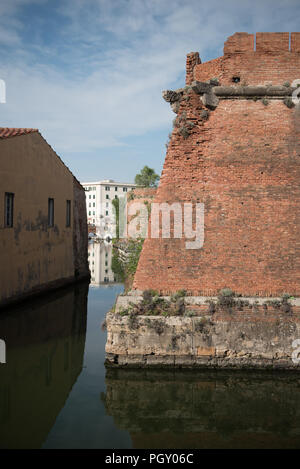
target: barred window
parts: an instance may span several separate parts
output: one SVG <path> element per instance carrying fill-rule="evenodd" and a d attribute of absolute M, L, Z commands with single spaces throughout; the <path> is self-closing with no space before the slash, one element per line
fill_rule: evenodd
<path fill-rule="evenodd" d="M 66 202 L 66 227 L 70 227 L 71 225 L 71 202 L 72 201 L 68 200 Z"/>
<path fill-rule="evenodd" d="M 53 227 L 54 225 L 54 200 L 53 198 L 49 198 L 48 201 L 48 225 L 49 227 Z"/>
<path fill-rule="evenodd" d="M 13 221 L 14 197 L 14 193 L 5 193 L 5 222 L 4 220 L 5 227 L 13 227 Z"/>

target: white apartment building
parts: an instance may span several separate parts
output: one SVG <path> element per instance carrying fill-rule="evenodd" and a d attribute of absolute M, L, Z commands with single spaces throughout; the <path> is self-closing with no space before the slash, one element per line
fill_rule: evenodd
<path fill-rule="evenodd" d="M 128 192 L 136 187 L 136 185 L 131 183 L 121 183 L 110 179 L 94 182 L 83 182 L 80 184 L 84 187 L 86 194 L 86 204 L 88 224 L 95 225 L 96 229 L 96 234 L 104 238 L 107 236 L 113 237 L 113 229 L 115 225 L 114 213 L 113 211 L 112 200 L 117 198 L 126 197 L 127 193 Z M 102 236 L 105 230 L 106 235 Z"/>

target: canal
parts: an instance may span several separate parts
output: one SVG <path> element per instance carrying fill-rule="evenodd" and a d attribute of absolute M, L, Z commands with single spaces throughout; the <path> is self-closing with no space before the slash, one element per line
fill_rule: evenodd
<path fill-rule="evenodd" d="M 202 372 L 178 370 L 104 370 L 106 332 L 100 327 L 107 313 L 124 287 L 116 281 L 109 267 L 111 249 L 93 246 L 89 250 L 89 259 L 92 276 L 92 284 L 81 284 L 61 290 L 0 314 L 0 338 L 5 340 L 7 348 L 6 364 L 0 364 L 0 448 L 241 448 L 300 448 L 300 375 L 289 373 Z"/>

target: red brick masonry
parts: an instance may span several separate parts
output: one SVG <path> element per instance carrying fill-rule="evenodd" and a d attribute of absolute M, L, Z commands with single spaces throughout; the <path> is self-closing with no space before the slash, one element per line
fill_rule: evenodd
<path fill-rule="evenodd" d="M 160 184 L 154 202 L 181 202 L 205 203 L 205 236 L 203 248 L 195 250 L 186 250 L 185 245 L 186 239 L 146 239 L 134 281 L 134 288 L 142 290 L 152 288 L 164 293 L 184 289 L 195 295 L 215 295 L 221 288 L 228 287 L 242 295 L 276 296 L 285 292 L 299 297 L 300 264 L 299 260 L 300 228 L 300 113 L 299 106 L 293 107 L 286 106 L 282 97 L 273 96 L 269 99 L 258 97 L 220 97 L 215 111 L 204 105 L 199 95 L 190 88 L 183 90 L 183 96 L 178 105 L 178 113 L 167 152 Z M 289 33 L 256 33 L 256 50 L 254 50 L 254 34 L 236 33 L 225 42 L 224 56 L 202 64 L 197 53 L 187 54 L 187 86 L 195 80 L 202 82 L 215 78 L 221 86 L 240 87 L 263 85 L 278 85 L 286 87 L 300 77 L 300 33 L 292 33 L 289 41 Z M 188 137 L 179 133 L 181 123 L 191 124 Z"/>

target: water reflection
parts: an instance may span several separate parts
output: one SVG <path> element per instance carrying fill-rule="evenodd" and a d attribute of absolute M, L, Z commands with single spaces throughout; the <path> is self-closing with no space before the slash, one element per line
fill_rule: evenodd
<path fill-rule="evenodd" d="M 19 307 L 0 314 L 0 337 L 5 340 L 7 348 L 7 363 L 0 366 L 0 448 L 37 448 L 41 446 L 70 393 L 70 391 L 82 369 L 86 334 L 87 304 L 88 284 L 81 284 L 74 287 L 61 290 L 42 299 L 32 301 L 23 307 Z"/>
<path fill-rule="evenodd" d="M 111 269 L 112 253 L 112 244 L 103 241 L 101 242 L 89 242 L 88 255 L 89 266 L 91 274 L 91 285 L 100 286 L 98 285 L 116 283 L 118 279 Z"/>
<path fill-rule="evenodd" d="M 135 370 L 124 370 L 108 369 L 106 376 L 106 392 L 101 395 L 108 415 L 113 416 L 115 424 L 118 428 L 130 432 L 134 448 L 300 448 L 300 376 L 285 374 L 245 374 L 214 372 Z"/>

